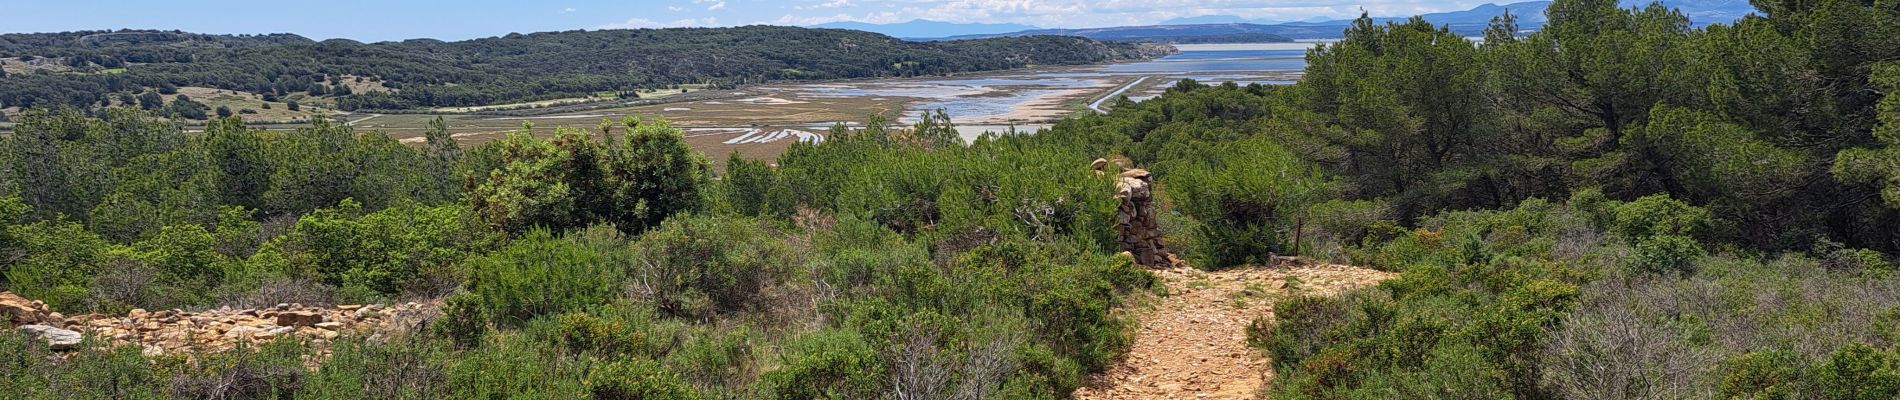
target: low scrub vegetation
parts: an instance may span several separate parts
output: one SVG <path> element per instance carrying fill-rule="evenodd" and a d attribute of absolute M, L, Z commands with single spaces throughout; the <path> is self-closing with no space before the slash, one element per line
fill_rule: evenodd
<path fill-rule="evenodd" d="M 70 313 L 286 302 L 335 303 L 446 296 L 441 316 L 397 339 L 345 339 L 319 360 L 294 338 L 213 355 L 146 357 L 133 347 L 85 346 L 72 359 L 47 358 L 47 348 L 8 331 L 8 392 L 26 398 L 80 394 L 102 397 L 488 398 L 529 394 L 576 398 L 850 398 L 916 396 L 923 398 L 1062 398 L 1128 347 L 1129 323 L 1110 311 L 1128 294 L 1150 290 L 1156 279 L 1108 246 L 1111 180 L 1086 169 L 1086 153 L 1021 136 L 986 139 L 970 145 L 929 129 L 837 131 L 822 145 L 799 144 L 773 167 L 736 163 L 726 179 L 714 180 L 701 155 L 690 152 L 666 123 L 631 120 L 598 135 L 567 129 L 549 139 L 520 134 L 466 151 L 440 139 L 419 147 L 358 147 L 388 139 L 332 125 L 291 133 L 252 131 L 229 121 L 204 136 L 184 136 L 133 114 L 99 120 L 63 113 L 34 113 L 30 123 L 89 125 L 97 136 L 135 127 L 177 137 L 171 145 L 131 149 L 136 153 L 37 166 L 50 186 L 16 185 L 4 202 L 6 254 L 20 256 L 6 268 L 6 287 Z M 223 207 L 219 212 L 194 213 L 136 195 L 88 208 L 109 209 L 119 202 L 163 211 L 150 228 L 120 230 L 100 212 L 70 216 L 40 208 L 81 209 L 61 202 L 94 202 L 72 173 L 90 168 L 115 169 L 110 193 L 162 189 L 136 184 L 178 169 L 118 167 L 138 160 L 208 162 L 204 155 L 237 146 L 259 154 L 305 142 L 339 148 L 333 156 L 409 160 L 404 164 L 365 163 L 348 167 L 359 180 L 313 173 L 342 167 L 327 157 L 216 159 L 225 166 L 190 170 L 190 179 L 229 185 L 173 186 L 159 193 Z M 64 151 L 107 148 L 97 138 L 27 129 L 23 135 Z M 461 180 L 462 188 L 435 185 L 425 179 L 386 181 L 416 174 Z M 12 155 L 32 155 L 11 139 Z M 308 199 L 338 194 L 327 206 Z"/>
<path fill-rule="evenodd" d="M 1899 202 L 1895 193 L 1895 10 L 1865 3 L 1759 4 L 1765 13 L 1728 25 L 1693 27 L 1667 8 L 1622 9 L 1604 0 L 1557 0 L 1544 30 L 1523 36 L 1505 16 L 1477 43 L 1421 21 L 1357 22 L 1342 41 L 1314 48 L 1304 80 L 1288 87 L 1180 82 L 1163 96 L 1065 120 L 1035 135 L 990 135 L 965 143 L 940 114 L 909 129 L 833 129 L 821 144 L 797 143 L 771 163 L 736 159 L 717 173 L 663 121 L 630 120 L 543 138 L 524 134 L 463 150 L 438 127 L 417 147 L 324 121 L 294 132 L 257 131 L 226 118 L 193 135 L 139 112 L 27 111 L 0 146 L 0 286 L 65 312 L 445 298 L 442 315 L 401 336 L 341 339 L 327 359 L 292 339 L 222 353 L 146 356 L 136 348 L 87 345 L 63 357 L 9 329 L 0 341 L 0 394 L 20 398 L 934 398 L 1064 398 L 1130 347 L 1130 322 L 1113 310 L 1157 283 L 1116 245 L 1114 171 L 1091 171 L 1088 160 L 1121 155 L 1155 176 L 1161 234 L 1199 268 L 1230 268 L 1297 255 L 1400 272 L 1399 278 L 1334 297 L 1275 297 L 1274 318 L 1252 322 L 1246 340 L 1273 359 L 1272 398 L 1892 398 L 1900 394 Z"/>

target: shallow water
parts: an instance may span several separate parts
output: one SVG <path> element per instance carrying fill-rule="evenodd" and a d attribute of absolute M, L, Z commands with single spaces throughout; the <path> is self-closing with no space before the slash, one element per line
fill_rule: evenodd
<path fill-rule="evenodd" d="M 891 104 L 893 100 L 903 102 L 894 123 L 907 125 L 916 122 L 924 112 L 943 109 L 955 122 L 966 124 L 965 138 L 973 138 L 985 130 L 999 130 L 1009 123 L 1047 123 L 1075 112 L 1090 112 L 1079 106 L 1116 92 L 1138 100 L 1150 98 L 1180 79 L 1192 79 L 1209 84 L 1233 82 L 1243 85 L 1254 83 L 1277 85 L 1291 84 L 1304 67 L 1304 55 L 1314 43 L 1276 43 L 1228 45 L 1182 45 L 1182 52 L 1161 59 L 1098 66 L 1041 68 L 959 77 L 847 81 L 775 85 L 753 88 L 744 97 L 704 102 L 708 106 L 734 104 L 757 107 L 764 114 L 779 106 L 814 103 L 824 106 L 839 104 Z M 733 133 L 733 141 L 746 143 L 792 137 L 811 140 L 797 132 L 782 134 L 767 131 L 748 134 Z M 822 113 L 826 110 L 807 105 L 785 113 Z M 715 116 L 716 121 L 732 117 Z"/>
<path fill-rule="evenodd" d="M 1101 70 L 1112 73 L 1171 73 L 1194 72 L 1247 71 L 1278 70 L 1300 70 L 1305 67 L 1304 50 L 1207 50 L 1205 51 L 1187 51 L 1174 55 L 1150 61 L 1110 65 Z"/>

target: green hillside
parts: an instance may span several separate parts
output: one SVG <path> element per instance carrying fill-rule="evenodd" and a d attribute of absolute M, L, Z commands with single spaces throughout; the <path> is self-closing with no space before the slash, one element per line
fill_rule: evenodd
<path fill-rule="evenodd" d="M 304 93 L 314 96 L 333 96 L 339 109 L 399 109 L 512 103 L 692 84 L 735 85 L 768 81 L 933 75 L 1047 65 L 1089 64 L 1158 56 L 1163 50 L 1131 44 L 1104 43 L 1073 37 L 1027 37 L 944 42 L 910 42 L 868 32 L 765 26 L 579 31 L 520 34 L 455 42 L 415 40 L 366 44 L 347 40 L 315 42 L 292 35 L 240 36 L 138 31 L 0 35 L 0 59 L 57 60 L 63 72 L 8 71 L 0 80 L 0 108 L 64 105 L 88 109 L 116 93 L 136 93 L 165 86 L 197 86 L 279 96 Z M 353 89 L 362 79 L 392 90 L 370 92 Z"/>

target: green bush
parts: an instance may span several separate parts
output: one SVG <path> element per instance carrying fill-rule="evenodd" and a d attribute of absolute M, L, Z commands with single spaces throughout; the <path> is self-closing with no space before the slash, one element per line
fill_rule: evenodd
<path fill-rule="evenodd" d="M 1108 281 L 1085 279 L 1072 275 L 1051 275 L 1048 281 L 1038 282 L 1045 286 L 1031 294 L 1027 304 L 1028 314 L 1040 321 L 1038 333 L 1059 355 L 1076 361 L 1084 370 L 1092 372 L 1105 369 L 1115 356 L 1125 351 L 1131 344 L 1131 338 L 1123 334 L 1129 323 L 1110 314 L 1110 309 L 1118 304 L 1116 288 Z M 1083 273 L 1088 270 L 1077 269 L 1074 273 Z"/>
<path fill-rule="evenodd" d="M 730 155 L 726 164 L 726 171 L 721 180 L 721 190 L 724 194 L 727 204 L 736 212 L 743 215 L 757 217 L 780 217 L 789 216 L 793 210 L 792 199 L 787 182 L 782 182 L 776 171 L 764 161 L 750 160 L 742 157 L 736 151 Z"/>
<path fill-rule="evenodd" d="M 1860 343 L 1853 343 L 1838 349 L 1828 358 L 1815 367 L 1814 375 L 1816 384 L 1828 399 L 1887 399 L 1900 398 L 1900 355 L 1891 350 L 1882 350 Z"/>
<path fill-rule="evenodd" d="M 445 343 L 418 335 L 407 335 L 387 341 L 374 341 L 351 338 L 332 343 L 332 353 L 318 368 L 303 379 L 296 398 L 333 399 L 430 399 L 447 397 L 450 392 L 446 366 L 453 354 Z"/>
<path fill-rule="evenodd" d="M 1293 228 L 1307 222 L 1307 208 L 1334 191 L 1334 184 L 1317 169 L 1265 136 L 1233 143 L 1223 151 L 1212 151 L 1170 167 L 1169 173 L 1160 178 L 1160 193 L 1183 213 L 1199 221 L 1192 260 L 1206 269 L 1269 261 L 1271 254 L 1299 254 L 1302 249 L 1293 248 Z"/>
<path fill-rule="evenodd" d="M 1724 361 L 1719 369 L 1723 371 L 1717 394 L 1725 398 L 1755 398 L 1762 399 L 1785 398 L 1796 398 L 1809 388 L 1805 385 L 1808 381 L 1806 361 L 1799 355 L 1787 350 L 1772 349 L 1741 354 Z"/>
<path fill-rule="evenodd" d="M 134 346 L 97 346 L 92 342 L 63 358 L 51 350 L 42 342 L 11 329 L 0 329 L 0 395 L 20 399 L 165 399 L 165 376 Z"/>
<path fill-rule="evenodd" d="M 1404 233 L 1392 219 L 1392 208 L 1383 202 L 1360 200 L 1356 201 L 1340 200 L 1330 200 L 1311 205 L 1307 208 L 1303 226 L 1294 227 L 1303 236 L 1301 245 L 1306 247 L 1305 253 L 1316 258 L 1337 261 L 1346 261 L 1349 251 L 1371 240 L 1386 240 Z"/>
<path fill-rule="evenodd" d="M 493 323 L 490 308 L 493 307 L 484 296 L 471 292 L 459 292 L 445 298 L 442 313 L 442 317 L 432 322 L 430 326 L 432 333 L 440 335 L 451 340 L 459 346 L 472 346 L 488 331 Z"/>
<path fill-rule="evenodd" d="M 685 382 L 674 372 L 650 360 L 612 361 L 598 366 L 589 372 L 588 393 L 596 400 L 673 400 L 706 398 Z"/>
<path fill-rule="evenodd" d="M 826 231 L 815 233 L 815 253 L 811 261 L 812 266 L 821 281 L 848 291 L 868 290 L 888 281 L 888 276 L 906 265 L 922 264 L 930 260 L 928 251 L 922 246 L 905 240 L 902 236 L 865 218 L 847 216 L 839 219 L 834 227 Z"/>
<path fill-rule="evenodd" d="M 447 397 L 497 399 L 586 398 L 591 393 L 588 363 L 563 359 L 554 345 L 519 334 L 502 334 L 488 337 L 480 347 L 461 352 L 450 361 L 447 369 L 449 386 L 453 392 Z"/>
<path fill-rule="evenodd" d="M 453 267 L 464 260 L 491 247 L 496 240 L 495 235 L 470 223 L 468 210 L 458 205 L 426 206 L 409 203 L 365 214 L 359 203 L 346 199 L 335 207 L 318 209 L 297 219 L 287 232 L 265 243 L 253 260 L 255 267 L 287 276 L 320 280 L 328 285 L 341 287 L 356 301 L 368 301 L 411 290 L 424 294 L 440 291 L 440 281 L 460 279 Z"/>
<path fill-rule="evenodd" d="M 1675 235 L 1660 235 L 1639 239 L 1634 247 L 1634 253 L 1626 261 L 1633 270 L 1657 274 L 1689 274 L 1695 272 L 1693 263 L 1704 254 L 1700 244 L 1691 238 Z"/>
<path fill-rule="evenodd" d="M 308 355 L 307 343 L 299 339 L 285 337 L 265 343 L 256 348 L 239 348 L 221 352 L 195 355 L 195 360 L 187 360 L 184 369 L 173 376 L 169 385 L 170 397 L 177 398 L 293 398 L 302 387 L 305 375 L 304 357 Z"/>
<path fill-rule="evenodd" d="M 511 133 L 499 146 L 499 162 L 491 171 L 473 171 L 473 185 L 467 197 L 472 209 L 489 225 L 518 234 L 537 227 L 558 230 L 605 222 L 632 233 L 655 226 L 672 213 L 698 210 L 702 202 L 702 188 L 710 171 L 705 157 L 687 147 L 680 132 L 661 121 L 645 124 L 629 118 L 624 136 L 608 135 L 604 144 L 588 132 L 560 127 L 553 139 L 539 139 L 526 130 Z"/>
<path fill-rule="evenodd" d="M 89 310 L 93 307 L 90 291 L 93 278 L 103 269 L 109 244 L 101 237 L 88 231 L 80 224 L 64 221 L 42 221 L 36 223 L 6 227 L 8 238 L 17 256 L 4 266 L 4 283 L 6 288 L 24 297 L 42 301 L 55 310 L 66 312 L 77 312 Z"/>
<path fill-rule="evenodd" d="M 545 230 L 531 230 L 509 245 L 491 254 L 469 260 L 470 276 L 465 288 L 472 294 L 465 299 L 481 306 L 468 311 L 480 310 L 499 325 L 512 326 L 542 315 L 551 315 L 595 305 L 606 304 L 617 295 L 622 273 L 621 266 L 610 262 L 600 246 L 613 246 L 620 242 L 611 228 L 595 227 L 578 236 L 600 239 L 557 238 Z"/>
<path fill-rule="evenodd" d="M 1373 252 L 1387 268 L 1401 268 L 1405 274 L 1376 286 L 1333 297 L 1293 297 L 1275 303 L 1276 319 L 1271 325 L 1258 323 L 1249 329 L 1249 342 L 1271 355 L 1276 373 L 1271 389 L 1274 398 L 1450 397 L 1454 398 L 1543 397 L 1542 372 L 1536 355 L 1541 351 L 1547 328 L 1561 321 L 1576 302 L 1585 264 L 1552 256 L 1558 240 L 1590 225 L 1574 209 L 1533 199 L 1509 210 L 1443 213 L 1421 220 L 1422 228 L 1378 246 Z"/>
<path fill-rule="evenodd" d="M 1886 255 L 1874 250 L 1845 248 L 1842 244 L 1825 240 L 1818 240 L 1811 253 L 1820 258 L 1829 270 L 1850 271 L 1880 274 L 1893 272 L 1900 268 Z"/>
<path fill-rule="evenodd" d="M 777 368 L 760 376 L 761 398 L 773 399 L 864 398 L 876 397 L 886 386 L 884 364 L 877 356 L 876 350 L 858 332 L 847 330 L 825 330 L 789 339 L 784 345 Z"/>
<path fill-rule="evenodd" d="M 748 218 L 683 216 L 667 220 L 657 229 L 642 236 L 631 247 L 631 264 L 627 271 L 630 284 L 654 301 L 660 310 L 670 315 L 702 318 L 722 313 L 766 308 L 762 301 L 767 288 L 783 281 L 791 266 L 798 263 L 780 234 Z"/>
<path fill-rule="evenodd" d="M 746 389 L 752 385 L 760 367 L 754 342 L 765 339 L 748 327 L 742 326 L 724 329 L 708 329 L 691 333 L 691 338 L 666 354 L 661 361 L 669 372 L 677 375 L 685 381 L 694 383 L 706 393 L 717 394 L 724 398 L 741 397 L 748 394 Z"/>
<path fill-rule="evenodd" d="M 650 356 L 661 354 L 665 349 L 662 343 L 654 343 L 664 339 L 651 330 L 651 313 L 641 313 L 630 307 L 606 307 L 601 312 L 613 311 L 604 316 L 596 312 L 572 312 L 560 315 L 554 320 L 559 323 L 553 329 L 558 342 L 573 352 L 600 354 L 606 356 Z"/>
<path fill-rule="evenodd" d="M 1707 233 L 1712 223 L 1711 214 L 1705 209 L 1671 198 L 1667 195 L 1658 194 L 1647 196 L 1616 206 L 1611 231 L 1636 239 L 1667 235 L 1694 237 Z"/>
<path fill-rule="evenodd" d="M 1333 335 L 1337 335 L 1347 322 L 1351 306 L 1343 298 L 1311 296 L 1299 296 L 1274 303 L 1275 316 L 1273 325 L 1260 324 L 1263 320 L 1253 321 L 1247 331 L 1247 338 L 1250 345 L 1268 350 L 1277 370 L 1290 370 L 1296 368 L 1306 360 L 1317 355 L 1327 342 L 1323 339 Z"/>

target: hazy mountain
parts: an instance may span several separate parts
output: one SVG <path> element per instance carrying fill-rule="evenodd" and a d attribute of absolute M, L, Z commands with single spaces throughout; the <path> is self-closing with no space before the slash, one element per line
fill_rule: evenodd
<path fill-rule="evenodd" d="M 1487 3 L 1468 10 L 1448 12 L 1424 14 L 1420 16 L 1434 24 L 1467 25 L 1474 25 L 1483 26 L 1488 24 L 1491 19 L 1503 14 L 1507 11 L 1517 16 L 1517 20 L 1520 26 L 1541 26 L 1546 20 L 1544 13 L 1551 1 L 1532 1 L 1499 5 Z M 1395 17 L 1383 19 L 1398 20 L 1404 20 L 1410 17 Z"/>
<path fill-rule="evenodd" d="M 1034 26 L 1020 24 L 1002 23 L 991 24 L 985 23 L 954 23 L 919 19 L 906 22 L 889 24 L 878 24 L 858 22 L 837 22 L 815 25 L 810 27 L 817 28 L 846 29 L 872 32 L 900 38 L 933 38 L 964 35 L 997 34 L 1040 29 Z"/>
<path fill-rule="evenodd" d="M 1520 29 L 1539 29 L 1546 21 L 1545 12 L 1551 1 L 1531 1 L 1500 5 L 1489 3 L 1478 6 L 1468 10 L 1423 14 L 1418 16 L 1436 25 L 1445 25 L 1455 32 L 1468 35 L 1479 35 L 1492 18 L 1502 15 L 1507 11 L 1516 16 Z M 1280 25 L 1288 28 L 1296 26 L 1314 28 L 1328 28 L 1322 30 L 1328 36 L 1308 36 L 1301 34 L 1288 34 L 1297 38 L 1337 37 L 1345 25 L 1351 24 L 1351 19 L 1289 23 Z M 1387 22 L 1408 20 L 1411 16 L 1393 16 L 1391 17 L 1373 17 L 1375 21 L 1382 23 Z"/>
<path fill-rule="evenodd" d="M 1292 38 L 1278 34 L 1279 28 L 1267 25 L 1240 23 L 1169 25 L 1135 26 L 1073 29 L 1040 29 L 998 34 L 952 36 L 941 39 L 954 40 L 1012 36 L 1045 35 L 1077 36 L 1104 41 L 1169 43 L 1177 44 L 1200 43 L 1256 43 L 1292 41 Z"/>
<path fill-rule="evenodd" d="M 1255 24 L 1272 24 L 1286 21 L 1270 20 L 1250 19 L 1229 15 L 1206 15 L 1200 16 L 1174 18 L 1162 21 L 1156 25 L 1190 25 L 1213 24 L 1234 24 L 1238 23 Z"/>
<path fill-rule="evenodd" d="M 1756 11 L 1754 7 L 1748 2 L 1743 0 L 1657 0 L 1665 6 L 1676 8 L 1685 13 L 1695 25 L 1705 25 L 1713 23 L 1729 23 Z M 1625 0 L 1620 4 L 1625 7 L 1636 7 L 1646 5 L 1647 2 Z"/>
<path fill-rule="evenodd" d="M 1251 19 L 1229 15 L 1204 15 L 1191 17 L 1181 17 L 1165 20 L 1155 25 L 1185 25 L 1239 23 L 1267 25 L 1303 22 L 1324 22 L 1334 20 L 1332 18 L 1317 16 L 1300 19 Z"/>

